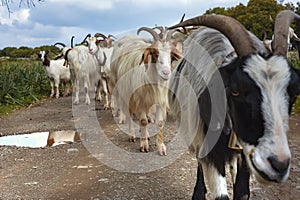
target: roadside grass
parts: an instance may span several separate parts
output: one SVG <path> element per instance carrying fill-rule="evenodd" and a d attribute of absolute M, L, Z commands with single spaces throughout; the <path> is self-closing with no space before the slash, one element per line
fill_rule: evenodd
<path fill-rule="evenodd" d="M 41 62 L 32 60 L 0 60 L 0 116 L 6 115 L 15 109 L 28 106 L 33 103 L 37 102 L 49 95 L 50 87 L 49 81 L 46 75 L 43 67 Z"/>

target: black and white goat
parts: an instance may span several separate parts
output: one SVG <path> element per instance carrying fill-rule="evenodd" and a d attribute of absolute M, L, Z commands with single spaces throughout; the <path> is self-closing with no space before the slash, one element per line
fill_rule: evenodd
<path fill-rule="evenodd" d="M 60 94 L 59 93 L 59 87 L 60 83 L 63 83 L 65 87 L 63 96 L 67 96 L 70 94 L 71 84 L 71 75 L 69 66 L 64 66 L 65 59 L 55 60 L 50 60 L 49 53 L 49 51 L 40 51 L 38 55 L 42 62 L 46 73 L 50 81 L 51 88 L 51 92 L 50 97 L 54 97 L 59 98 Z"/>
<path fill-rule="evenodd" d="M 173 93 L 170 98 L 173 111 L 181 112 L 182 125 L 180 127 L 179 132 L 184 134 L 197 154 L 198 162 L 197 180 L 194 190 L 193 199 L 205 199 L 208 186 L 213 199 L 229 199 L 226 183 L 225 172 L 225 164 L 231 162 L 236 151 L 228 148 L 229 139 L 231 134 L 235 134 L 242 149 L 241 158 L 238 163 L 234 186 L 234 199 L 249 199 L 250 195 L 249 184 L 250 173 L 254 175 L 259 182 L 268 183 L 281 183 L 288 179 L 291 163 L 291 153 L 288 145 L 287 136 L 289 116 L 292 106 L 300 92 L 300 83 L 299 72 L 287 61 L 286 54 L 288 45 L 287 40 L 290 24 L 296 21 L 300 23 L 300 16 L 290 11 L 281 11 L 276 18 L 272 54 L 267 50 L 259 39 L 249 32 L 237 21 L 232 18 L 220 15 L 204 15 L 187 20 L 169 28 L 204 25 L 192 34 L 184 45 L 184 58 L 177 68 L 175 76 L 170 80 L 170 86 Z M 190 97 L 196 97 L 195 103 Z M 205 177 L 207 185 L 203 182 Z M 179 100 L 176 104 L 175 97 Z"/>

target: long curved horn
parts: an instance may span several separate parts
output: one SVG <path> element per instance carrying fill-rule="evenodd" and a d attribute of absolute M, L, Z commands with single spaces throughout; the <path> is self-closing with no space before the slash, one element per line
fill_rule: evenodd
<path fill-rule="evenodd" d="M 71 48 L 75 47 L 74 46 L 74 40 L 75 36 L 72 36 L 71 39 Z"/>
<path fill-rule="evenodd" d="M 66 47 L 66 45 L 64 43 L 58 42 L 54 44 L 54 46 L 59 45 L 64 46 L 62 47 Z"/>
<path fill-rule="evenodd" d="M 81 44 L 85 44 L 86 43 L 86 39 L 89 37 L 91 37 L 91 34 L 87 34 L 86 36 L 81 43 Z"/>
<path fill-rule="evenodd" d="M 254 43 L 251 39 L 250 36 L 245 28 L 241 23 L 234 19 L 230 17 L 221 15 L 204 15 L 202 16 L 196 17 L 185 21 L 169 28 L 170 29 L 181 27 L 190 26 L 197 26 L 202 25 L 219 30 L 221 32 L 227 37 L 233 46 L 237 54 L 241 57 L 247 56 L 248 55 L 257 53 L 257 49 Z"/>
<path fill-rule="evenodd" d="M 97 37 L 102 37 L 103 39 L 107 39 L 107 38 L 104 34 L 100 33 L 95 33 L 94 37 L 99 38 Z"/>
<path fill-rule="evenodd" d="M 162 26 L 157 26 L 151 29 L 153 29 L 153 30 L 157 29 L 161 32 L 158 34 L 161 39 L 163 39 L 164 36 L 166 31 L 164 27 Z"/>
<path fill-rule="evenodd" d="M 111 38 L 111 37 L 115 39 L 118 39 L 116 37 L 110 34 L 109 34 L 107 38 Z"/>
<path fill-rule="evenodd" d="M 170 41 L 174 33 L 178 31 L 180 29 L 172 29 L 174 30 L 169 30 L 167 33 L 166 40 L 169 41 Z"/>
<path fill-rule="evenodd" d="M 154 41 L 160 40 L 160 37 L 157 32 L 154 32 L 156 31 L 152 29 L 147 27 L 142 27 L 137 30 L 137 34 L 138 36 L 140 32 L 143 31 L 149 32 L 153 37 L 154 39 Z"/>
<path fill-rule="evenodd" d="M 165 30 L 163 26 L 157 26 L 152 29 L 158 29 L 161 33 L 165 31 L 163 30 Z"/>
<path fill-rule="evenodd" d="M 185 13 L 184 13 L 179 23 L 183 22 L 183 21 L 185 17 Z M 184 34 L 188 34 L 188 32 L 185 27 L 182 27 L 184 31 Z M 180 30 L 179 32 L 181 32 Z"/>
<path fill-rule="evenodd" d="M 288 47 L 288 43 L 287 41 L 289 32 L 289 28 L 292 23 L 296 21 L 300 22 L 300 16 L 289 10 L 285 10 L 278 13 L 278 14 L 276 17 L 274 29 L 274 40 L 272 43 L 272 47 L 274 51 L 274 55 L 281 55 L 286 56 L 287 51 Z"/>

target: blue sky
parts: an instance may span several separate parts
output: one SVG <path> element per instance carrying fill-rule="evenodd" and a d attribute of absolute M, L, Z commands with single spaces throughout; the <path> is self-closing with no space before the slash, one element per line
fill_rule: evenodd
<path fill-rule="evenodd" d="M 11 7 L 14 12 L 9 15 L 5 7 L 0 7 L 0 50 L 7 46 L 14 47 L 27 46 L 32 47 L 36 47 L 44 45 L 51 45 L 57 42 L 63 42 L 69 45 L 71 36 L 75 35 L 75 42 L 78 43 L 89 33 L 93 34 L 99 32 L 106 34 L 112 34 L 117 36 L 125 32 L 131 31 L 134 32 L 138 28 L 142 26 L 152 27 L 156 25 L 169 26 L 178 22 L 183 14 L 186 13 L 186 19 L 203 14 L 208 8 L 221 7 L 232 7 L 241 3 L 246 5 L 248 0 L 186 0 L 46 0 L 42 3 L 36 3 L 35 7 L 29 8 L 25 5 L 18 7 L 19 0 L 15 0 Z M 289 2 L 297 2 L 294 0 L 289 0 Z"/>

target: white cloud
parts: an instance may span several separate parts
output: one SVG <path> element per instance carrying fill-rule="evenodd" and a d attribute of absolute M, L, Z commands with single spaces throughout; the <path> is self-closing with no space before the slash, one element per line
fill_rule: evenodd
<path fill-rule="evenodd" d="M 63 5 L 76 6 L 86 10 L 105 10 L 110 9 L 113 7 L 113 3 L 117 0 L 110 1 L 112 0 L 83 0 L 49 0 L 49 2 L 52 2 L 57 4 L 58 9 Z"/>
<path fill-rule="evenodd" d="M 30 15 L 30 10 L 28 9 L 23 9 L 14 12 L 9 15 L 9 14 L 6 8 L 4 7 L 0 7 L 0 24 L 5 25 L 11 26 L 15 23 L 26 24 L 24 23 L 28 22 Z"/>
<path fill-rule="evenodd" d="M 122 0 L 124 1 L 128 1 L 133 4 L 139 5 L 143 5 L 148 6 L 150 5 L 158 7 L 159 6 L 167 6 L 172 7 L 181 5 L 185 5 L 190 3 L 195 0 Z"/>

